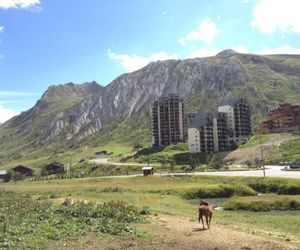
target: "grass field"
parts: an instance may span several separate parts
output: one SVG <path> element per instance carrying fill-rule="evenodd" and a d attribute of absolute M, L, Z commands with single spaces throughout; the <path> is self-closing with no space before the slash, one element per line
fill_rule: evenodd
<path fill-rule="evenodd" d="M 229 194 L 230 198 L 218 198 L 210 200 L 213 204 L 220 204 L 231 209 L 235 206 L 239 209 L 230 211 L 224 210 L 215 212 L 213 220 L 214 224 L 234 229 L 238 229 L 250 234 L 254 233 L 260 235 L 289 242 L 293 244 L 300 244 L 300 238 L 297 232 L 300 227 L 300 212 L 299 207 L 300 199 L 300 195 L 277 195 L 273 193 L 267 193 L 263 196 L 253 196 L 252 192 L 242 194 L 251 196 L 241 197 L 235 196 L 235 192 L 239 192 L 250 189 L 256 192 L 250 187 L 260 188 L 264 187 L 266 192 L 270 191 L 269 186 L 275 183 L 281 187 L 300 186 L 300 180 L 295 180 L 272 178 L 267 179 L 247 177 L 242 178 L 226 177 L 193 176 L 189 177 L 154 177 L 108 178 L 91 178 L 64 180 L 40 181 L 29 181 L 13 182 L 0 185 L 1 192 L 8 192 L 13 191 L 19 194 L 30 195 L 35 201 L 49 199 L 54 204 L 60 204 L 67 198 L 74 201 L 79 200 L 90 201 L 102 204 L 113 200 L 126 202 L 135 207 L 140 211 L 145 211 L 153 215 L 168 215 L 180 218 L 186 217 L 195 222 L 197 218 L 197 206 L 200 198 L 213 196 L 218 197 L 224 196 L 224 191 L 219 193 L 215 191 L 226 187 L 229 191 L 225 196 Z M 272 208 L 266 212 L 253 212 L 245 210 L 255 210 L 250 208 L 263 202 Z M 294 201 L 292 209 L 288 206 L 283 209 L 278 208 L 278 205 L 289 205 Z M 186 199 L 191 192 L 191 198 L 195 198 L 199 195 L 198 199 Z M 280 209 L 275 211 L 272 209 Z M 151 237 L 151 233 L 147 237 Z"/>

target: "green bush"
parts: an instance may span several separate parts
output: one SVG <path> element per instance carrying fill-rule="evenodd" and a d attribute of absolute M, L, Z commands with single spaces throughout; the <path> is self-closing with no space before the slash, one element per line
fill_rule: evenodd
<path fill-rule="evenodd" d="M 274 181 L 270 183 L 268 182 L 251 182 L 250 181 L 249 186 L 258 192 L 263 193 L 273 193 L 291 195 L 295 195 L 300 194 L 300 185 L 285 183 L 280 183 L 278 182 Z"/>
<path fill-rule="evenodd" d="M 0 228 L 5 228 L 0 234 L 0 244 L 5 242 L 7 249 L 19 249 L 21 243 L 23 248 L 29 249 L 36 248 L 42 248 L 51 241 L 66 241 L 77 240 L 80 236 L 85 235 L 90 231 L 121 235 L 123 234 L 135 236 L 139 236 L 139 233 L 132 227 L 131 223 L 142 222 L 145 220 L 136 208 L 123 201 L 111 201 L 101 204 L 80 201 L 72 203 L 71 199 L 66 199 L 63 204 L 58 205 L 51 202 L 47 197 L 53 197 L 51 193 L 45 195 L 39 200 L 33 200 L 30 196 L 9 192 L 0 192 Z"/>
<path fill-rule="evenodd" d="M 253 189 L 247 186 L 243 185 L 237 185 L 223 184 L 221 185 L 208 185 L 204 186 L 201 188 L 194 188 L 182 191 L 181 192 L 181 196 L 185 199 L 207 198 L 219 198 L 230 197 L 234 195 L 239 195 L 248 196 L 255 195 L 256 193 Z"/>
<path fill-rule="evenodd" d="M 225 210 L 245 210 L 257 212 L 259 211 L 284 210 L 296 210 L 300 209 L 300 204 L 298 200 L 290 198 L 291 197 L 284 197 L 278 196 L 272 195 L 274 196 L 258 197 L 247 198 L 241 197 L 234 197 L 232 198 L 228 201 L 223 204 Z"/>

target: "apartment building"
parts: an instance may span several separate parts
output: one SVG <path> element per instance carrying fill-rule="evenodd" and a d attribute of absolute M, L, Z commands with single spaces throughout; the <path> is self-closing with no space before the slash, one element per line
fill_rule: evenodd
<path fill-rule="evenodd" d="M 259 131 L 264 134 L 269 133 L 275 132 L 294 131 L 299 131 L 300 129 L 300 106 L 298 105 L 293 105 L 288 103 L 284 103 L 284 104 L 279 105 L 279 107 L 275 109 L 271 110 L 271 111 L 268 115 L 268 119 L 260 124 Z"/>
<path fill-rule="evenodd" d="M 209 113 L 200 111 L 191 118 L 188 127 L 188 143 L 190 153 L 203 152 L 212 152 L 225 151 L 248 140 L 251 134 L 251 119 L 249 106 L 244 99 L 234 98 L 224 100 L 218 108 L 218 112 L 213 112 Z"/>
<path fill-rule="evenodd" d="M 179 142 L 183 142 L 186 140 L 185 110 L 184 101 L 178 96 L 174 94 L 170 94 L 169 96 L 162 97 L 157 101 L 153 103 L 151 112 L 152 114 L 152 138 L 153 146 L 165 146 L 178 143 Z"/>
<path fill-rule="evenodd" d="M 226 113 L 228 118 L 227 123 L 228 130 L 229 144 L 233 146 L 242 144 L 248 140 L 251 134 L 251 116 L 250 107 L 247 103 L 245 99 L 235 98 L 229 98 L 231 99 L 224 100 L 218 108 L 218 111 L 221 112 Z"/>
<path fill-rule="evenodd" d="M 205 152 L 212 152 L 225 151 L 228 147 L 227 122 L 227 114 L 218 112 L 213 112 L 209 113 L 205 112 L 198 112 L 193 119 L 189 124 L 188 131 L 188 145 L 190 153 Z"/>

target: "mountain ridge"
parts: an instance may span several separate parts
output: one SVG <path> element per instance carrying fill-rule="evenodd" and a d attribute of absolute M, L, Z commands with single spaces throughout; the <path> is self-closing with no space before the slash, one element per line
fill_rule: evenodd
<path fill-rule="evenodd" d="M 96 133 L 102 138 L 101 131 L 104 127 L 117 118 L 125 120 L 137 115 L 144 117 L 142 126 L 148 135 L 150 127 L 145 125 L 146 119 L 150 124 L 149 115 L 151 103 L 161 96 L 174 93 L 186 99 L 187 111 L 195 111 L 200 108 L 207 110 L 213 110 L 219 101 L 231 96 L 246 98 L 253 108 L 253 122 L 258 121 L 267 111 L 267 107 L 286 101 L 294 103 L 299 102 L 300 90 L 300 57 L 283 55 L 271 55 L 265 56 L 249 54 L 242 54 L 230 50 L 224 51 L 213 57 L 178 60 L 172 60 L 152 62 L 135 72 L 123 74 L 104 87 L 94 82 L 79 85 L 72 83 L 49 87 L 35 106 L 6 122 L 0 128 L 0 158 L 5 157 L 1 152 L 8 150 L 7 142 L 21 141 L 18 146 L 23 155 L 29 154 L 34 147 L 45 147 L 54 148 L 62 143 L 67 144 L 75 141 L 77 144 Z M 24 145 L 30 146 L 24 149 Z"/>

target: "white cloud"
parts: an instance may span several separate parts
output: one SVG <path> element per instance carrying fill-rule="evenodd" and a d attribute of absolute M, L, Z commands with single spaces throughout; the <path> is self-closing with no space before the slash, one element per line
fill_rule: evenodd
<path fill-rule="evenodd" d="M 178 58 L 178 54 L 174 53 L 175 54 L 169 55 L 164 52 L 159 52 L 145 57 L 136 55 L 118 54 L 117 54 L 113 52 L 109 49 L 108 54 L 110 58 L 116 60 L 120 60 L 122 66 L 127 72 L 131 72 L 139 69 L 145 66 L 152 61 L 165 60 L 172 59 L 176 59 Z"/>
<path fill-rule="evenodd" d="M 8 120 L 14 116 L 19 114 L 19 113 L 15 111 L 4 107 L 0 105 L 0 123 L 3 123 Z"/>
<path fill-rule="evenodd" d="M 5 28 L 4 26 L 0 26 L 0 32 L 2 32 L 6 29 Z M 2 0 L 0 0 L 0 1 L 1 1 Z"/>
<path fill-rule="evenodd" d="M 11 8 L 27 8 L 36 6 L 40 4 L 40 0 L 0 0 L 0 8 L 6 9 Z"/>
<path fill-rule="evenodd" d="M 250 25 L 259 29 L 262 33 L 273 34 L 277 29 L 284 33 L 289 32 L 293 32 L 300 33 L 300 17 L 299 19 L 300 1 L 298 0 L 260 0 L 260 2 L 256 4 L 253 10 L 253 19 Z"/>
<path fill-rule="evenodd" d="M 300 48 L 294 48 L 287 45 L 283 45 L 277 48 L 270 48 L 264 47 L 260 52 L 259 50 L 258 54 L 300 54 Z"/>
<path fill-rule="evenodd" d="M 203 49 L 198 49 L 194 51 L 187 56 L 187 58 L 191 58 L 206 57 L 214 56 L 220 51 L 216 49 L 201 48 Z"/>
<path fill-rule="evenodd" d="M 206 19 L 201 22 L 199 27 L 198 30 L 193 31 L 189 33 L 185 36 L 179 39 L 178 41 L 181 45 L 185 45 L 187 41 L 202 41 L 210 45 L 211 45 L 213 40 L 219 33 L 219 31 L 215 23 L 208 19 Z"/>

